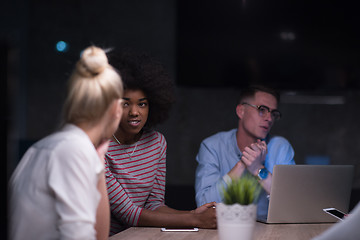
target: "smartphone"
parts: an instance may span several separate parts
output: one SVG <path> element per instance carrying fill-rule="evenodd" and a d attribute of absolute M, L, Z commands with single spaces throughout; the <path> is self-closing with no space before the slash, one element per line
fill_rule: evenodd
<path fill-rule="evenodd" d="M 161 231 L 164 232 L 198 232 L 199 230 L 198 228 L 182 229 L 178 228 L 180 229 L 174 228 L 176 229 L 165 228 L 161 228 Z"/>
<path fill-rule="evenodd" d="M 343 220 L 344 218 L 347 214 L 346 214 L 335 208 L 326 208 L 322 210 L 325 211 L 327 213 L 340 220 Z"/>

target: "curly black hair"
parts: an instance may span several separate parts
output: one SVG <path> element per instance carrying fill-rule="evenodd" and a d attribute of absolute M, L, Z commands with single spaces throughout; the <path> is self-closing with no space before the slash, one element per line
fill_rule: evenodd
<path fill-rule="evenodd" d="M 145 128 L 150 128 L 158 124 L 162 123 L 168 118 L 171 107 L 175 101 L 174 88 L 174 84 L 168 73 L 160 62 L 151 57 L 145 53 L 138 53 L 128 49 L 123 51 L 113 50 L 108 53 L 109 63 L 120 72 L 124 85 L 125 90 L 130 89 L 135 90 L 139 89 L 143 91 L 147 97 L 149 102 L 149 112 L 148 119 L 144 127 Z"/>

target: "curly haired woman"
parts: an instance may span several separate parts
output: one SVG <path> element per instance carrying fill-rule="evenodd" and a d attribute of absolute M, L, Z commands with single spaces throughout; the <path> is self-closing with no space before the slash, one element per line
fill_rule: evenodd
<path fill-rule="evenodd" d="M 130 226 L 175 227 L 179 228 L 189 227 L 216 228 L 216 218 L 212 202 L 191 211 L 181 211 L 173 209 L 165 205 L 166 152 L 167 144 L 163 135 L 159 132 L 155 131 L 152 127 L 166 120 L 170 109 L 174 101 L 173 92 L 173 83 L 161 64 L 144 54 L 138 55 L 131 53 L 120 53 L 112 52 L 110 63 L 121 72 L 121 76 L 124 82 L 123 115 L 118 129 L 114 135 L 105 158 L 107 187 L 109 196 L 111 212 L 111 225 L 110 236 Z"/>

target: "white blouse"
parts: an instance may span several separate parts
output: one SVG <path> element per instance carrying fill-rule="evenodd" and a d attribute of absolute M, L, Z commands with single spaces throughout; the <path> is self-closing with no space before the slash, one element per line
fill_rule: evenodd
<path fill-rule="evenodd" d="M 105 170 L 103 161 L 99 159 L 95 148 L 86 133 L 76 126 L 69 124 L 62 129 L 36 143 L 28 149 L 15 170 L 10 180 L 10 239 L 47 239 L 96 239 L 95 223 L 96 219 L 96 211 L 101 197 L 97 187 L 100 173 Z"/>

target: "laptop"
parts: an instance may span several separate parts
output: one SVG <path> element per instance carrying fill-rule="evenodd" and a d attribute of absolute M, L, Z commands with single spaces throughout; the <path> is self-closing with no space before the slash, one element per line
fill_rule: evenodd
<path fill-rule="evenodd" d="M 338 220 L 323 211 L 323 209 L 333 207 L 346 213 L 348 212 L 353 179 L 354 166 L 350 165 L 276 165 L 273 170 L 271 190 L 267 218 L 261 216 L 257 221 L 268 223 L 326 223 L 337 222 Z"/>

